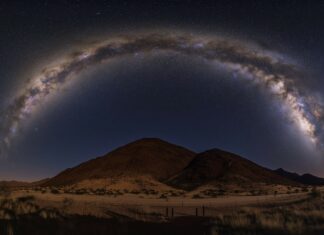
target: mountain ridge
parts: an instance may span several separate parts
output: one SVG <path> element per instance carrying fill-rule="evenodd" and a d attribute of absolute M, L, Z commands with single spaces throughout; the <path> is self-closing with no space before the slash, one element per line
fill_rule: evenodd
<path fill-rule="evenodd" d="M 311 185 L 324 185 L 324 178 L 318 177 L 308 173 L 302 174 L 302 175 L 284 170 L 283 168 L 279 168 L 273 171 L 277 173 L 277 174 L 302 184 Z"/>
<path fill-rule="evenodd" d="M 120 147 L 104 155 L 80 164 L 75 167 L 66 169 L 48 181 L 45 185 L 63 185 L 76 183 L 82 180 L 104 178 L 112 178 L 133 177 L 147 175 L 159 181 L 163 181 L 182 170 L 194 157 L 196 153 L 181 146 L 175 145 L 160 139 L 154 138 L 145 138 L 143 139 L 137 140 Z"/>
<path fill-rule="evenodd" d="M 198 154 L 180 174 L 170 180 L 170 184 L 185 189 L 192 189 L 207 184 L 212 184 L 216 182 L 241 184 L 254 182 L 255 183 L 287 184 L 294 184 L 296 183 L 276 174 L 272 171 L 253 162 L 238 155 L 215 148 Z"/>
<path fill-rule="evenodd" d="M 157 138 L 143 138 L 132 142 L 117 148 L 110 152 L 100 157 L 95 158 L 63 171 L 57 175 L 45 181 L 41 186 L 62 186 L 73 185 L 85 181 L 101 179 L 113 181 L 115 180 L 122 184 L 123 179 L 131 179 L 135 182 L 139 179 L 145 179 L 141 182 L 151 182 L 152 185 L 164 185 L 185 190 L 192 190 L 199 187 L 210 184 L 224 184 L 251 185 L 257 183 L 270 185 L 274 184 L 283 185 L 294 185 L 307 184 L 314 185 L 318 183 L 322 183 L 321 178 L 308 174 L 302 176 L 292 173 L 288 174 L 284 174 L 285 170 L 271 170 L 236 154 L 215 148 L 199 153 L 198 154 L 188 149 Z M 300 177 L 305 180 L 300 180 Z"/>

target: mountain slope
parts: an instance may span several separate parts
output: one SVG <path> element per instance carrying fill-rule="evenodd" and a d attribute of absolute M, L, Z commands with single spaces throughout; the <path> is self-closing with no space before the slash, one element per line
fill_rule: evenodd
<path fill-rule="evenodd" d="M 274 171 L 274 172 L 281 176 L 285 177 L 286 178 L 297 182 L 300 183 L 308 185 L 324 185 L 324 178 L 321 178 L 310 174 L 306 174 L 300 175 L 296 173 L 292 173 L 284 170 L 285 169 L 280 168 Z"/>
<path fill-rule="evenodd" d="M 42 185 L 48 181 L 50 179 L 46 178 L 41 180 L 32 182 L 16 181 L 15 180 L 9 181 L 0 181 L 0 189 L 11 189 L 32 187 L 36 187 Z"/>
<path fill-rule="evenodd" d="M 45 183 L 45 186 L 74 184 L 83 180 L 107 178 L 116 178 L 120 179 L 124 177 L 128 177 L 147 176 L 156 180 L 162 181 L 167 179 L 173 175 L 178 173 L 187 166 L 190 161 L 194 158 L 195 153 L 180 146 L 174 145 L 159 139 L 148 138 L 144 139 L 138 140 L 116 149 L 102 157 L 99 157 L 81 164 L 73 168 L 67 169 Z"/>
<path fill-rule="evenodd" d="M 270 170 L 232 153 L 227 152 L 217 149 L 213 149 L 208 151 L 198 154 L 189 164 L 184 170 L 169 180 L 168 183 L 174 186 L 186 189 L 191 189 L 213 182 L 218 182 L 239 184 L 248 182 L 251 183 L 260 183 L 283 184 L 296 184 L 296 183 L 276 174 Z"/>

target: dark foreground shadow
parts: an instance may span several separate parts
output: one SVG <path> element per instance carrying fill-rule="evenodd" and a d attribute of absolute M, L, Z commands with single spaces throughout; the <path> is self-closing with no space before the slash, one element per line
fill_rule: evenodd
<path fill-rule="evenodd" d="M 279 231 L 254 228 L 237 228 L 223 227 L 215 224 L 213 219 L 204 217 L 182 217 L 173 219 L 167 222 L 160 223 L 156 222 L 146 222 L 127 219 L 106 219 L 89 216 L 73 216 L 47 219 L 36 216 L 23 216 L 18 219 L 10 220 L 0 220 L 0 235 L 65 235 L 69 234 L 84 235 L 88 234 L 105 235 L 127 235 L 131 234 L 146 235 L 166 235 L 181 234 L 188 235 L 192 234 L 199 235 L 252 235 L 256 234 L 273 235 L 279 235 L 290 234 L 283 230 Z M 317 235 L 324 234 L 324 230 L 320 231 L 309 231 L 304 234 L 311 235 Z"/>

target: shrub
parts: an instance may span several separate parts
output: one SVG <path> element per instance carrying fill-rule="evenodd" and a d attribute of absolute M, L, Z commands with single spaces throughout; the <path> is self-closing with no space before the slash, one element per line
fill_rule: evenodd
<path fill-rule="evenodd" d="M 8 189 L 10 188 L 4 185 L 3 185 L 1 186 L 0 187 L 0 196 L 7 197 L 9 197 L 11 193 L 10 189 Z"/>
<path fill-rule="evenodd" d="M 197 199 L 202 198 L 199 194 L 195 194 L 191 197 L 194 199 Z"/>
<path fill-rule="evenodd" d="M 170 195 L 171 197 L 175 197 L 179 195 L 175 192 L 173 191 L 170 191 Z"/>
<path fill-rule="evenodd" d="M 80 195 L 88 193 L 87 192 L 87 190 L 85 189 L 79 189 L 75 191 L 75 194 Z"/>
<path fill-rule="evenodd" d="M 35 197 L 33 196 L 22 196 L 24 197 L 19 197 L 15 200 L 18 202 L 24 203 L 31 202 L 35 200 Z"/>
<path fill-rule="evenodd" d="M 223 189 L 219 189 L 218 191 L 219 195 L 224 195 L 226 192 L 227 191 Z"/>
<path fill-rule="evenodd" d="M 59 190 L 54 188 L 55 189 L 51 189 L 51 193 L 54 194 L 59 194 L 61 192 Z"/>
<path fill-rule="evenodd" d="M 73 200 L 70 198 L 64 198 L 63 203 L 63 208 L 66 209 L 72 205 L 73 204 Z"/>
<path fill-rule="evenodd" d="M 310 196 L 314 198 L 320 198 L 321 196 L 321 192 L 315 187 L 313 187 L 310 193 Z"/>
<path fill-rule="evenodd" d="M 166 194 L 161 194 L 159 198 L 162 199 L 167 199 L 168 198 Z"/>

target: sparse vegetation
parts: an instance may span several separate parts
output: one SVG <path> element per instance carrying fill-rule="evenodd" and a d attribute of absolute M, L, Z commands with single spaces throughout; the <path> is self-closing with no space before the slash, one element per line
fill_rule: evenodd
<path fill-rule="evenodd" d="M 212 189 L 207 189 L 209 190 L 205 190 L 201 192 L 203 194 L 209 197 L 216 197 L 220 194 L 218 194 L 218 190 Z"/>
<path fill-rule="evenodd" d="M 5 197 L 9 197 L 11 193 L 11 192 L 9 188 L 10 187 L 8 187 L 4 185 L 0 185 L 0 196 Z"/>
<path fill-rule="evenodd" d="M 65 211 L 73 204 L 73 200 L 70 198 L 64 198 L 62 203 L 63 205 L 63 211 Z"/>
<path fill-rule="evenodd" d="M 161 194 L 159 198 L 162 199 L 168 199 L 168 198 L 167 194 Z"/>
<path fill-rule="evenodd" d="M 198 216 L 190 219 L 182 218 L 178 220 L 184 223 L 180 227 L 182 232 L 185 227 L 189 226 L 193 223 L 201 223 L 202 227 L 198 227 L 207 234 L 309 234 L 313 231 L 317 231 L 319 235 L 324 229 L 324 202 L 320 195 L 318 196 L 319 189 L 314 187 L 310 193 L 308 198 L 291 204 L 285 204 L 284 206 L 235 208 L 228 210 L 215 213 L 212 218 L 202 217 L 202 207 L 199 207 Z M 154 226 L 155 222 L 145 222 L 129 220 L 124 219 L 120 220 L 102 219 L 89 216 L 71 216 L 64 214 L 65 210 L 73 205 L 74 201 L 69 198 L 64 198 L 62 201 L 63 209 L 60 213 L 57 209 L 49 208 L 40 208 L 36 203 L 37 199 L 31 196 L 27 196 L 14 199 L 5 199 L 1 200 L 0 208 L 0 223 L 2 229 L 6 226 L 10 228 L 13 232 L 17 231 L 17 224 L 22 229 L 32 228 L 35 235 L 44 230 L 53 222 L 51 229 L 57 232 L 58 225 L 64 231 L 72 231 L 66 229 L 71 229 L 78 234 L 84 234 L 89 231 L 89 224 L 82 229 L 82 224 L 86 224 L 92 221 L 95 229 L 102 228 L 106 233 L 115 232 L 114 228 L 119 228 L 120 221 L 124 221 L 125 225 L 130 226 L 130 221 L 144 227 L 149 223 Z M 161 220 L 165 213 L 160 213 L 153 211 L 146 211 L 142 208 L 129 209 L 130 214 L 139 220 L 150 221 Z M 213 210 L 213 208 L 204 206 L 204 210 L 208 217 Z M 121 215 L 111 211 L 109 214 L 115 218 L 126 218 Z M 169 223 L 173 223 L 173 220 L 167 220 L 170 222 L 162 224 L 165 228 L 169 226 Z M 126 230 L 120 230 L 118 234 L 128 234 Z M 194 194 L 192 198 L 200 198 L 200 194 Z M 46 228 L 41 224 L 47 224 Z M 190 234 L 190 228 L 186 234 Z M 1 230 L 1 234 L 7 234 Z M 317 194 L 315 198 L 313 192 Z M 74 225 L 79 223 L 79 227 Z M 106 224 L 110 225 L 109 229 Z M 191 210 L 193 214 L 195 210 Z M 142 230 L 138 230 L 140 234 Z"/>
<path fill-rule="evenodd" d="M 199 194 L 195 194 L 191 197 L 194 199 L 198 199 L 203 197 Z"/>
<path fill-rule="evenodd" d="M 273 231 L 273 233 L 265 233 L 268 234 L 291 234 L 309 234 L 306 232 L 319 229 L 324 232 L 324 202 L 318 195 L 319 190 L 315 190 L 317 197 L 314 198 L 311 194 L 309 199 L 283 206 L 267 208 L 245 208 L 238 210 L 234 210 L 228 213 L 224 213 L 216 216 L 216 223 L 215 230 L 221 234 L 223 228 L 231 228 L 231 231 L 240 231 L 242 232 L 237 234 L 264 234 L 260 231 Z M 259 231 L 259 233 L 254 233 L 255 231 Z"/>
<path fill-rule="evenodd" d="M 9 220 L 18 219 L 22 216 L 29 215 L 33 215 L 38 216 L 42 218 L 57 218 L 61 216 L 61 214 L 57 209 L 51 208 L 40 208 L 35 202 L 35 198 L 32 196 L 23 196 L 25 197 L 20 197 L 16 199 L 4 199 L 0 201 L 0 220 L 2 219 Z"/>
<path fill-rule="evenodd" d="M 52 188 L 51 191 L 52 194 L 59 194 L 60 192 L 58 189 L 54 188 Z"/>
<path fill-rule="evenodd" d="M 316 198 L 321 198 L 321 192 L 316 188 L 318 187 L 313 187 L 310 193 L 311 197 Z"/>

